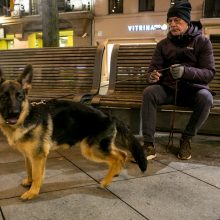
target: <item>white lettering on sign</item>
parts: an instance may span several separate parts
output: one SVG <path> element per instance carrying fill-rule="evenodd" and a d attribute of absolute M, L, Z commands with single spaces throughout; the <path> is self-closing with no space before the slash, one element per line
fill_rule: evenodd
<path fill-rule="evenodd" d="M 131 32 L 146 31 L 153 31 L 160 30 L 164 31 L 167 30 L 167 24 L 161 24 L 163 25 L 157 24 L 153 24 L 155 25 L 128 25 L 128 31 Z"/>

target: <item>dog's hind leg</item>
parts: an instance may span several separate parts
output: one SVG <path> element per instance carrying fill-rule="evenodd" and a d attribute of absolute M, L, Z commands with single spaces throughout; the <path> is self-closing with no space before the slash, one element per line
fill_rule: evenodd
<path fill-rule="evenodd" d="M 31 186 L 32 182 L 32 168 L 30 160 L 26 157 L 25 158 L 25 163 L 27 172 L 27 176 L 26 178 L 22 180 L 21 185 L 25 187 L 27 187 Z"/>
<path fill-rule="evenodd" d="M 34 198 L 39 195 L 40 188 L 43 182 L 44 173 L 45 169 L 46 161 L 46 156 L 37 156 L 32 158 L 31 158 L 32 176 L 32 183 L 30 189 L 21 196 L 21 199 L 24 200 L 29 200 Z"/>
<path fill-rule="evenodd" d="M 125 160 L 126 162 L 127 153 L 115 147 L 110 143 L 110 146 L 108 146 L 108 149 L 104 151 L 102 146 L 101 148 L 98 144 L 89 145 L 85 139 L 81 143 L 81 151 L 82 153 L 86 158 L 95 162 L 103 162 L 107 164 L 108 164 L 109 168 L 108 172 L 104 178 L 100 183 L 102 187 L 106 187 L 107 186 L 111 183 L 114 176 L 118 175 L 123 168 L 124 166 Z"/>
<path fill-rule="evenodd" d="M 109 185 L 112 181 L 113 177 L 118 175 L 121 171 L 123 169 L 127 154 L 123 151 L 115 148 L 115 150 L 114 148 L 106 158 L 105 156 L 105 160 L 104 162 L 108 164 L 109 168 L 108 172 L 104 178 L 100 183 L 102 187 L 105 187 Z"/>

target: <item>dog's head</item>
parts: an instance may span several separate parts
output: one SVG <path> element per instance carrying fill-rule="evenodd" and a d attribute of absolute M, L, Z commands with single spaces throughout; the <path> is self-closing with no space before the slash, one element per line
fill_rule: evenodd
<path fill-rule="evenodd" d="M 19 120 L 22 114 L 22 112 L 25 106 L 27 106 L 28 101 L 27 100 L 27 94 L 29 90 L 31 87 L 31 83 L 33 74 L 33 70 L 31 65 L 27 65 L 24 70 L 22 74 L 15 80 L 6 80 L 3 78 L 3 74 L 1 68 L 0 71 L 0 123 L 6 123 L 10 125 L 15 125 Z"/>

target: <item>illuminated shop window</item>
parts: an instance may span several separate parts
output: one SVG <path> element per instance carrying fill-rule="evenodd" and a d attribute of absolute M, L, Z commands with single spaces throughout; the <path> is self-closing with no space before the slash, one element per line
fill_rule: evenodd
<path fill-rule="evenodd" d="M 59 38 L 59 46 L 62 47 L 67 47 L 68 43 L 68 37 L 63 37 L 65 36 Z"/>
<path fill-rule="evenodd" d="M 14 41 L 13 40 L 9 40 L 8 42 L 7 40 L 7 49 L 13 49 L 14 47 Z"/>
<path fill-rule="evenodd" d="M 28 0 L 14 0 L 13 7 L 13 9 L 11 13 L 12 17 L 19 17 L 24 15 L 28 15 L 30 12 L 30 7 L 29 9 L 30 3 L 30 1 Z"/>
<path fill-rule="evenodd" d="M 109 0 L 109 14 L 122 13 L 123 13 L 123 0 Z"/>
<path fill-rule="evenodd" d="M 139 0 L 139 10 L 140 12 L 145 11 L 154 11 L 155 0 Z"/>
<path fill-rule="evenodd" d="M 91 9 L 91 2 L 92 4 L 91 0 L 65 0 L 65 11 L 90 11 Z"/>
<path fill-rule="evenodd" d="M 177 2 L 188 2 L 188 0 L 171 0 L 171 5 L 175 4 Z"/>

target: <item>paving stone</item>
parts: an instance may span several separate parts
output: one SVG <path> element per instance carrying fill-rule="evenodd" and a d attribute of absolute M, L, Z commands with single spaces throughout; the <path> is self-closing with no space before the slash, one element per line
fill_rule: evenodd
<path fill-rule="evenodd" d="M 112 192 L 116 194 L 124 201 L 128 203 L 149 219 L 160 220 L 182 220 L 191 219 L 196 220 L 219 219 L 220 215 L 220 211 L 219 207 L 220 201 L 220 193 L 219 189 L 180 172 L 173 172 L 164 174 L 156 175 L 143 178 L 135 179 L 124 181 L 114 182 L 109 188 Z"/>
<path fill-rule="evenodd" d="M 183 170 L 198 168 L 206 166 L 207 165 L 202 164 L 192 163 L 189 162 L 191 161 L 180 162 L 180 160 L 176 162 L 172 162 L 165 160 L 160 160 L 160 162 L 161 162 L 168 165 L 168 166 L 180 171 Z"/>
<path fill-rule="evenodd" d="M 1 149 L 1 146 L 0 149 L 0 164 L 9 163 L 13 162 L 22 161 L 24 160 L 22 155 L 18 152 L 14 150 L 12 150 L 8 145 L 8 148 L 6 149 Z"/>
<path fill-rule="evenodd" d="M 3 212 L 6 220 L 34 220 L 38 219 L 57 220 L 68 220 L 72 219 L 79 220 L 90 220 L 94 219 L 99 220 L 123 220 L 131 220 L 133 219 L 138 220 L 142 220 L 146 219 L 126 204 L 106 190 L 98 188 L 97 186 L 88 186 L 86 187 L 82 187 L 69 190 L 58 191 L 49 193 L 42 194 L 41 198 L 31 201 L 25 202 L 21 202 L 15 199 L 11 199 L 6 201 L 0 201 Z"/>
<path fill-rule="evenodd" d="M 168 142 L 168 136 L 166 136 L 163 132 L 162 134 L 158 133 L 157 134 L 156 139 L 156 143 L 157 157 L 155 160 L 162 162 L 165 164 L 170 165 L 174 168 L 179 170 L 195 168 L 205 165 L 212 166 L 220 166 L 220 137 L 212 136 L 203 136 L 199 135 L 194 138 L 193 139 L 191 144 L 192 148 L 192 157 L 191 159 L 186 161 L 180 160 L 176 157 L 178 151 L 180 134 L 175 134 L 174 139 L 173 146 L 168 149 L 167 150 L 166 146 Z"/>
<path fill-rule="evenodd" d="M 85 185 L 94 184 L 94 180 L 89 177 L 89 176 L 82 172 L 76 167 L 69 162 L 60 157 L 61 158 L 52 158 L 48 160 L 46 168 L 45 179 L 44 183 L 41 189 L 41 192 L 45 192 L 49 191 L 69 188 L 73 187 L 77 187 Z M 26 177 L 25 165 L 21 162 L 17 162 L 15 163 L 10 163 L 5 166 L 2 164 L 0 164 L 0 187 L 1 185 L 0 192 L 0 199 L 7 198 L 16 197 L 14 196 L 19 196 L 27 190 L 20 185 L 22 179 Z"/>
<path fill-rule="evenodd" d="M 205 166 L 198 169 L 190 169 L 183 172 L 191 175 L 206 182 L 219 188 L 220 189 L 220 169 L 219 167 L 209 166 Z M 219 198 L 220 196 L 220 190 L 219 191 Z"/>

